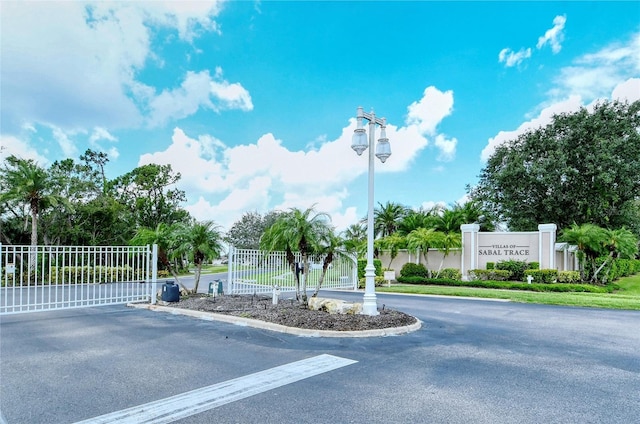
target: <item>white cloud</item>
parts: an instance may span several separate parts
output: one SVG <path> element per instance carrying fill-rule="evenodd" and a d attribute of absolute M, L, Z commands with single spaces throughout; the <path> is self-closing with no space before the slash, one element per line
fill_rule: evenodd
<path fill-rule="evenodd" d="M 612 99 L 617 99 L 622 101 L 626 100 L 631 103 L 640 100 L 640 78 L 632 78 L 615 87 L 612 93 Z"/>
<path fill-rule="evenodd" d="M 555 87 L 547 93 L 552 97 L 559 98 L 572 94 L 578 94 L 587 101 L 600 97 L 608 96 L 620 82 L 640 76 L 640 33 L 634 33 L 627 43 L 616 42 L 592 54 L 586 54 L 573 61 L 572 65 L 562 69 L 554 81 Z"/>
<path fill-rule="evenodd" d="M 502 63 L 504 62 L 506 67 L 512 67 L 520 64 L 526 59 L 531 57 L 531 48 L 524 49 L 523 47 L 519 52 L 515 52 L 509 48 L 505 48 L 499 52 L 499 62 Z"/>
<path fill-rule="evenodd" d="M 89 143 L 93 144 L 100 140 L 105 140 L 113 142 L 117 141 L 117 138 L 112 135 L 105 129 L 101 127 L 95 127 L 92 133 L 89 138 Z"/>
<path fill-rule="evenodd" d="M 482 150 L 481 157 L 482 162 L 488 160 L 498 146 L 510 140 L 515 140 L 518 136 L 527 132 L 547 125 L 551 123 L 554 115 L 565 113 L 570 113 L 578 111 L 581 107 L 585 107 L 590 110 L 599 99 L 594 99 L 591 103 L 585 104 L 580 96 L 574 95 L 562 101 L 552 103 L 541 110 L 538 116 L 528 121 L 522 123 L 516 130 L 508 131 L 501 131 L 494 137 L 489 139 L 486 147 Z M 640 99 L 640 79 L 634 78 L 621 83 L 613 89 L 610 100 L 617 100 L 633 102 Z"/>
<path fill-rule="evenodd" d="M 170 120 L 184 118 L 197 112 L 201 107 L 218 112 L 227 109 L 240 109 L 248 112 L 254 108 L 249 93 L 238 83 L 231 84 L 222 79 L 222 71 L 218 67 L 215 78 L 211 77 L 208 71 L 202 71 L 197 73 L 188 71 L 180 87 L 170 90 L 165 90 L 156 96 L 152 96 L 149 105 L 151 112 L 148 123 L 153 126 L 162 124 Z"/>
<path fill-rule="evenodd" d="M 554 26 L 551 29 L 547 30 L 543 36 L 539 37 L 536 47 L 540 49 L 547 44 L 550 45 L 554 54 L 560 53 L 561 48 L 561 44 L 564 39 L 564 34 L 563 32 L 566 21 L 566 16 L 556 16 L 553 21 Z M 516 52 L 510 48 L 504 48 L 498 54 L 499 63 L 505 63 L 505 67 L 513 67 L 521 64 L 525 59 L 529 59 L 532 55 L 532 48 L 522 48 L 517 52 Z"/>
<path fill-rule="evenodd" d="M 219 67 L 216 68 L 215 80 L 211 81 L 211 94 L 221 102 L 220 109 L 240 109 L 244 111 L 249 111 L 253 109 L 252 101 L 248 91 L 238 83 L 231 84 L 222 78 L 222 69 Z"/>
<path fill-rule="evenodd" d="M 12 155 L 24 159 L 32 159 L 41 166 L 47 166 L 49 162 L 48 158 L 42 155 L 35 149 L 19 138 L 12 136 L 0 135 L 0 162 L 4 162 L 5 158 Z"/>
<path fill-rule="evenodd" d="M 62 151 L 64 156 L 68 158 L 77 156 L 78 150 L 74 142 L 69 137 L 70 134 L 65 132 L 61 128 L 53 127 L 52 132 L 53 136 L 59 145 Z"/>
<path fill-rule="evenodd" d="M 564 40 L 564 34 L 563 32 L 566 21 L 566 16 L 561 16 L 559 15 L 554 18 L 553 22 L 554 26 L 550 29 L 545 32 L 544 36 L 539 37 L 536 47 L 540 50 L 544 45 L 548 44 L 550 45 L 554 54 L 559 53 L 562 47 L 561 44 Z"/>
<path fill-rule="evenodd" d="M 450 161 L 454 158 L 456 150 L 457 142 L 457 138 L 447 139 L 444 135 L 440 134 L 435 137 L 434 145 L 440 150 L 440 152 L 437 158 L 438 161 Z"/>
<path fill-rule="evenodd" d="M 408 108 L 408 114 L 405 122 L 410 126 L 416 126 L 421 135 L 434 135 L 437 126 L 444 118 L 452 113 L 453 107 L 453 93 L 450 89 L 444 93 L 431 85 L 424 90 L 423 97 L 418 101 L 412 103 Z"/>
<path fill-rule="evenodd" d="M 488 160 L 498 146 L 508 141 L 516 139 L 520 135 L 526 132 L 546 125 L 551 123 L 553 115 L 568 112 L 572 112 L 578 110 L 582 103 L 579 96 L 572 96 L 564 101 L 553 104 L 543 109 L 538 116 L 528 121 L 522 123 L 516 130 L 508 131 L 501 131 L 495 136 L 489 139 L 487 146 L 481 151 L 481 160 L 484 161 Z"/>
<path fill-rule="evenodd" d="M 220 2 L 74 2 L 39 2 L 35 8 L 33 2 L 3 2 L 0 35 L 2 40 L 0 77 L 3 81 L 3 104 L 11 104 L 12 108 L 2 108 L 1 115 L 4 133 L 17 133 L 25 122 L 61 128 L 65 131 L 97 127 L 114 129 L 135 127 L 143 123 L 143 114 L 155 90 L 137 80 L 138 72 L 155 59 L 151 46 L 158 26 L 175 30 L 179 39 L 190 41 L 203 32 L 219 32 L 215 19 L 220 11 Z M 221 107 L 228 107 L 228 97 L 235 101 L 234 93 L 246 103 L 246 95 L 239 86 L 230 83 L 227 92 L 220 99 Z M 215 98 L 216 89 L 207 86 L 207 91 Z M 226 81 L 215 81 L 224 86 Z"/>
<path fill-rule="evenodd" d="M 634 33 L 626 43 L 620 42 L 613 43 L 596 52 L 583 55 L 574 60 L 572 65 L 561 69 L 558 76 L 554 81 L 554 87 L 548 93 L 548 101 L 538 106 L 540 111 L 537 116 L 523 123 L 515 130 L 501 131 L 495 136 L 489 139 L 487 144 L 481 153 L 481 160 L 486 161 L 495 151 L 496 147 L 507 141 L 516 139 L 520 135 L 529 130 L 545 126 L 551 122 L 554 114 L 575 112 L 582 106 L 589 108 L 601 99 L 619 100 L 632 102 L 640 98 L 640 33 Z M 557 16 L 554 22 L 559 28 L 564 25 L 565 20 Z"/>
<path fill-rule="evenodd" d="M 174 171 L 182 175 L 181 188 L 198 199 L 186 208 L 198 219 L 212 219 L 227 228 L 247 210 L 267 211 L 271 209 L 305 208 L 315 205 L 317 210 L 329 213 L 334 220 L 334 226 L 343 228 L 359 219 L 356 209 L 345 208 L 344 202 L 349 193 L 345 186 L 368 171 L 368 153 L 358 157 L 350 148 L 352 134 L 356 126 L 356 120 L 352 118 L 335 140 L 318 139 L 316 148 L 305 150 L 290 150 L 271 133 L 264 134 L 254 143 L 230 147 L 209 135 L 191 138 L 180 128 L 174 128 L 171 144 L 163 151 L 142 155 L 138 165 L 151 163 L 170 164 Z M 383 164 L 376 161 L 375 172 L 400 172 L 408 169 L 415 158 L 428 144 L 424 132 L 435 134 L 435 147 L 441 151 L 440 156 L 444 161 L 453 157 L 457 141 L 436 133 L 436 128 L 442 119 L 452 112 L 453 96 L 451 92 L 441 92 L 432 86 L 425 90 L 423 98 L 410 106 L 406 126 L 387 125 L 387 134 L 392 146 L 392 156 Z"/>

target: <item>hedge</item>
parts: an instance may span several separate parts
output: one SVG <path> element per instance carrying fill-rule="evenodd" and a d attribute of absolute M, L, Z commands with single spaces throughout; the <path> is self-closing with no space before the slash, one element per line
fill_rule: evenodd
<path fill-rule="evenodd" d="M 527 276 L 533 276 L 533 282 L 538 283 L 547 284 L 551 284 L 556 282 L 558 278 L 558 271 L 554 269 L 543 269 L 541 270 L 532 269 L 524 271 L 524 281 L 528 281 Z"/>
<path fill-rule="evenodd" d="M 357 264 L 358 277 L 359 279 L 364 278 L 366 263 L 367 265 L 367 260 L 365 259 L 358 259 Z M 378 259 L 374 259 L 373 264 L 375 268 L 375 275 L 377 276 L 381 276 L 383 275 L 382 270 L 382 262 Z"/>
<path fill-rule="evenodd" d="M 530 284 L 521 282 L 490 281 L 482 281 L 478 280 L 470 281 L 463 281 L 448 279 L 433 279 L 417 277 L 399 277 L 398 282 L 406 284 L 440 285 L 445 286 L 470 287 L 516 290 L 543 292 L 580 292 L 603 293 L 610 293 L 619 287 L 615 284 L 611 284 L 604 286 L 599 286 L 588 284 L 576 284 L 556 283 L 548 284 L 534 283 Z"/>
<path fill-rule="evenodd" d="M 481 280 L 485 281 L 489 280 L 498 281 L 508 281 L 511 275 L 510 271 L 504 270 L 496 270 L 498 269 L 486 270 L 475 269 L 469 271 L 469 276 L 471 280 Z"/>

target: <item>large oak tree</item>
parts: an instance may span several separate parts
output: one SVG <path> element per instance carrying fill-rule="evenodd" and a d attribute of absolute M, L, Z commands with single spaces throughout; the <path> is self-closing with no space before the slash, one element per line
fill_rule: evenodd
<path fill-rule="evenodd" d="M 638 211 L 640 192 L 640 100 L 630 104 L 615 101 L 596 104 L 592 111 L 583 108 L 574 113 L 556 115 L 548 125 L 526 133 L 498 147 L 481 172 L 477 186 L 469 189 L 471 198 L 476 201 L 515 231 L 536 230 L 538 223 L 556 223 L 561 230 L 575 223 L 590 223 L 606 228 L 630 227 L 636 233 L 640 232 L 640 215 Z"/>

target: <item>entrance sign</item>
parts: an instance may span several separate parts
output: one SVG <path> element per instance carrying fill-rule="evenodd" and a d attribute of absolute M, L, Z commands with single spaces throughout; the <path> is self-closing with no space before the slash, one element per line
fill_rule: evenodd
<path fill-rule="evenodd" d="M 514 260 L 530 262 L 539 262 L 541 269 L 555 269 L 555 254 L 556 224 L 542 224 L 538 226 L 538 231 L 530 232 L 479 232 L 479 224 L 466 224 L 461 226 L 462 234 L 462 263 L 461 270 L 463 277 L 468 275 L 469 270 L 478 269 L 485 269 L 488 262 L 495 263 L 499 261 Z"/>

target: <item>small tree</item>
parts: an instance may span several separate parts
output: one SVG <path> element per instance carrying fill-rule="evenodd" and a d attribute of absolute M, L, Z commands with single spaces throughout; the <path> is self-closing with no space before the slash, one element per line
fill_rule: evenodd
<path fill-rule="evenodd" d="M 425 265 L 428 270 L 428 252 L 429 248 L 434 248 L 443 245 L 446 237 L 444 233 L 431 229 L 423 228 L 419 228 L 412 231 L 407 237 L 407 246 L 410 251 L 415 252 L 419 250 L 421 251 L 425 261 Z"/>
<path fill-rule="evenodd" d="M 260 244 L 262 249 L 268 252 L 283 249 L 286 253 L 286 258 L 291 270 L 295 277 L 296 287 L 296 298 L 302 305 L 307 305 L 307 296 L 306 291 L 309 272 L 309 259 L 312 254 L 320 250 L 321 246 L 332 232 L 330 225 L 330 217 L 325 213 L 316 213 L 313 207 L 303 210 L 293 208 L 278 217 L 272 226 L 268 228 L 262 236 Z M 302 282 L 296 272 L 294 250 L 301 254 L 303 266 L 303 273 Z"/>
<path fill-rule="evenodd" d="M 375 245 L 378 249 L 383 250 L 388 250 L 390 255 L 390 260 L 387 268 L 390 269 L 393 261 L 397 256 L 400 248 L 405 248 L 407 244 L 406 238 L 397 233 L 394 233 L 390 235 L 382 238 L 375 241 Z"/>
<path fill-rule="evenodd" d="M 195 272 L 195 281 L 193 293 L 197 293 L 204 261 L 219 256 L 222 250 L 222 246 L 221 241 L 222 237 L 220 227 L 210 220 L 203 222 L 196 222 L 189 225 L 180 227 L 178 238 L 179 244 L 175 250 L 175 255 L 187 255 L 196 267 Z"/>
<path fill-rule="evenodd" d="M 135 236 L 130 240 L 130 244 L 141 246 L 156 244 L 158 247 L 158 260 L 172 275 L 177 283 L 181 286 L 184 291 L 189 291 L 181 282 L 175 269 L 172 265 L 171 260 L 174 256 L 179 242 L 177 235 L 179 231 L 177 225 L 168 225 L 164 223 L 160 223 L 153 229 L 145 227 L 139 228 L 136 232 Z"/>

